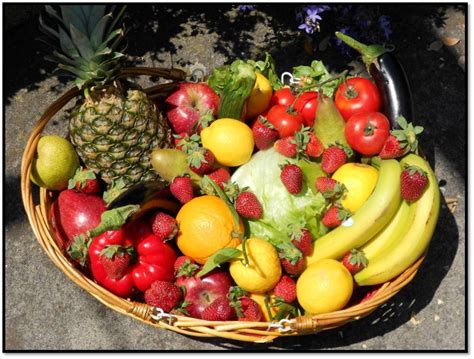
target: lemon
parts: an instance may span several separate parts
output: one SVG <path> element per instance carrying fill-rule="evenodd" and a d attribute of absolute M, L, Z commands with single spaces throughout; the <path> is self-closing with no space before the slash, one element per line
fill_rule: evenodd
<path fill-rule="evenodd" d="M 272 289 L 280 279 L 282 271 L 277 251 L 270 243 L 260 238 L 252 237 L 245 241 L 246 251 L 249 262 L 247 268 L 243 262 L 243 255 L 237 260 L 231 262 L 229 270 L 232 277 L 239 287 L 246 291 L 253 293 L 262 294 Z M 239 245 L 238 249 L 242 249 L 242 245 Z"/>
<path fill-rule="evenodd" d="M 269 81 L 265 76 L 258 72 L 256 72 L 256 81 L 247 101 L 246 119 L 252 118 L 260 114 L 266 110 L 269 106 L 273 91 L 271 85 Z"/>
<path fill-rule="evenodd" d="M 201 137 L 203 146 L 211 151 L 214 155 L 216 159 L 221 165 L 233 167 L 242 165 L 248 161 L 252 154 L 254 146 L 254 140 L 252 130 L 244 123 L 238 120 L 227 118 L 223 118 L 212 122 L 210 126 L 202 130 Z"/>
<path fill-rule="evenodd" d="M 353 288 L 353 279 L 351 274 L 343 264 L 333 259 L 322 259 L 307 267 L 297 280 L 297 298 L 299 303 L 303 309 L 313 315 L 332 312 L 344 308 L 352 296 Z"/>
<path fill-rule="evenodd" d="M 378 170 L 373 167 L 366 164 L 356 163 L 347 163 L 342 166 L 333 174 L 332 178 L 337 181 L 345 185 L 347 191 L 342 199 L 342 203 L 343 207 L 349 210 L 353 213 L 357 211 L 367 200 L 373 191 L 375 187 L 378 177 Z"/>

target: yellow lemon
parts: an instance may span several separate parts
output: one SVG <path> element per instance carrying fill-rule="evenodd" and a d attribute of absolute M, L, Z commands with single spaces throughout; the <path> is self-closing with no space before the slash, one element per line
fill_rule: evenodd
<path fill-rule="evenodd" d="M 332 178 L 337 181 L 345 185 L 347 191 L 342 199 L 342 205 L 353 213 L 357 211 L 366 201 L 373 191 L 375 187 L 378 177 L 378 170 L 373 167 L 366 164 L 356 163 L 347 163 L 342 166 L 333 174 Z"/>
<path fill-rule="evenodd" d="M 353 279 L 351 274 L 343 264 L 333 259 L 322 259 L 309 266 L 300 276 L 297 281 L 297 298 L 299 303 L 303 309 L 313 315 L 332 312 L 344 308 L 352 296 L 353 288 Z"/>
<path fill-rule="evenodd" d="M 262 294 L 267 292 L 273 288 L 279 280 L 282 272 L 279 258 L 276 249 L 268 242 L 260 238 L 252 237 L 245 242 L 246 253 L 249 261 L 248 266 L 243 265 L 243 254 L 236 260 L 232 261 L 229 268 L 230 273 L 236 284 L 244 290 L 253 293 Z M 242 250 L 242 244 L 238 248 Z"/>
<path fill-rule="evenodd" d="M 256 81 L 247 101 L 247 108 L 245 118 L 248 119 L 252 118 L 260 114 L 266 110 L 269 106 L 273 91 L 271 85 L 269 81 L 265 76 L 258 72 L 256 72 Z"/>
<path fill-rule="evenodd" d="M 239 166 L 247 162 L 250 158 L 252 154 L 254 146 L 254 140 L 252 131 L 248 125 L 238 120 L 227 118 L 223 118 L 212 122 L 210 126 L 202 130 L 201 137 L 203 146 L 211 151 L 219 163 L 223 165 L 232 167 Z"/>
<path fill-rule="evenodd" d="M 251 293 L 250 295 L 250 299 L 254 300 L 259 306 L 265 320 L 266 321 L 270 321 L 271 319 L 266 306 L 265 303 L 265 294 L 261 294 Z M 276 315 L 276 314 L 278 310 L 272 304 L 272 299 L 273 298 L 269 297 L 269 307 L 272 316 Z"/>

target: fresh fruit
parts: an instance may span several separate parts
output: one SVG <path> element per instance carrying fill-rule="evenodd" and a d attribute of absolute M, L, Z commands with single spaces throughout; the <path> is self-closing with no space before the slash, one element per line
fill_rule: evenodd
<path fill-rule="evenodd" d="M 270 106 L 272 107 L 275 105 L 282 105 L 288 107 L 292 105 L 295 100 L 295 97 L 292 92 L 290 87 L 283 87 L 283 88 L 276 90 L 273 94 L 271 98 Z"/>
<path fill-rule="evenodd" d="M 382 159 L 386 159 L 397 158 L 401 157 L 407 153 L 408 152 L 408 148 L 407 146 L 403 146 L 397 138 L 393 135 L 389 135 L 384 143 L 379 155 Z"/>
<path fill-rule="evenodd" d="M 326 211 L 324 213 L 322 220 L 322 224 L 329 228 L 334 228 L 339 226 L 350 216 L 350 212 L 341 207 L 337 205 L 333 205 Z"/>
<path fill-rule="evenodd" d="M 235 119 L 223 118 L 215 121 L 208 127 L 202 130 L 201 135 L 203 147 L 210 149 L 219 163 L 223 165 L 232 167 L 241 165 L 247 162 L 251 157 L 254 147 L 254 142 L 252 130 L 244 123 Z"/>
<path fill-rule="evenodd" d="M 295 141 L 294 136 L 289 136 L 278 140 L 274 143 L 274 147 L 277 152 L 287 157 L 292 158 L 297 156 L 298 152 L 298 150 Z"/>
<path fill-rule="evenodd" d="M 290 237 L 291 241 L 295 247 L 299 249 L 304 255 L 310 255 L 312 252 L 312 237 L 310 231 L 299 224 L 298 224 L 291 227 Z"/>
<path fill-rule="evenodd" d="M 359 210 L 369 197 L 375 188 L 379 175 L 379 171 L 370 165 L 358 163 L 347 163 L 342 166 L 332 175 L 332 179 L 342 184 L 346 189 L 341 201 L 342 206 L 351 212 L 354 213 Z"/>
<path fill-rule="evenodd" d="M 300 113 L 303 117 L 303 121 L 305 126 L 312 127 L 314 123 L 317 109 L 318 107 L 318 92 L 314 91 L 307 91 L 298 96 L 294 105 L 295 110 Z"/>
<path fill-rule="evenodd" d="M 322 194 L 324 198 L 329 199 L 333 199 L 338 198 L 344 195 L 347 190 L 344 184 L 337 181 L 333 178 L 325 177 L 317 177 L 315 184 L 316 189 Z M 345 166 L 343 165 L 341 168 Z"/>
<path fill-rule="evenodd" d="M 219 269 L 216 269 L 201 277 L 192 276 L 192 277 L 181 276 L 176 280 L 175 284 L 179 287 L 183 286 L 185 290 L 185 296 L 184 301 L 189 303 L 186 309 L 190 316 L 198 319 L 202 318 L 202 314 L 206 307 L 220 297 L 226 297 L 232 284 L 232 279 L 227 272 Z"/>
<path fill-rule="evenodd" d="M 217 298 L 210 304 L 206 307 L 202 313 L 201 317 L 203 320 L 214 321 L 226 321 L 234 319 L 236 315 L 234 308 L 231 307 L 229 299 L 225 295 Z"/>
<path fill-rule="evenodd" d="M 368 199 L 359 210 L 354 213 L 345 226 L 340 226 L 321 237 L 314 244 L 312 254 L 306 258 L 309 265 L 321 259 L 327 258 L 340 259 L 348 251 L 353 248 L 359 248 L 380 231 L 393 218 L 399 207 L 401 200 L 400 189 L 399 191 L 401 169 L 398 160 L 382 160 L 380 166 L 378 179 L 374 190 Z"/>
<path fill-rule="evenodd" d="M 416 136 L 422 133 L 424 129 L 420 126 L 413 126 L 413 124 L 408 122 L 403 116 L 399 116 L 396 120 L 401 129 L 397 130 L 392 130 L 390 135 L 387 139 L 382 148 L 379 155 L 382 159 L 397 158 L 402 156 L 409 152 L 417 153 L 418 149 L 418 142 Z"/>
<path fill-rule="evenodd" d="M 271 85 L 269 81 L 265 76 L 258 72 L 256 72 L 256 78 L 254 86 L 247 100 L 246 119 L 253 118 L 258 115 L 265 111 L 269 106 L 273 91 Z"/>
<path fill-rule="evenodd" d="M 86 167 L 98 173 L 105 182 L 109 184 L 122 178 L 127 187 L 133 183 L 158 179 L 151 166 L 150 157 L 151 149 L 169 147 L 172 142 L 172 137 L 166 121 L 146 93 L 134 86 L 127 86 L 127 82 L 117 77 L 122 66 L 126 45 L 123 39 L 126 32 L 123 24 L 124 6 L 114 14 L 104 5 L 88 5 L 84 4 L 76 6 L 60 5 L 61 12 L 49 7 L 47 13 L 57 25 L 56 29 L 42 22 L 42 29 L 52 41 L 52 47 L 59 50 L 54 52 L 51 58 L 59 63 L 58 67 L 63 71 L 73 75 L 82 96 L 70 113 L 69 130 L 71 141 Z"/>
<path fill-rule="evenodd" d="M 37 146 L 37 153 L 32 163 L 30 179 L 36 184 L 41 187 L 51 190 L 62 190 L 67 188 L 69 179 L 75 174 L 76 170 L 79 166 L 79 159 L 71 143 L 60 136 L 51 135 L 41 137 Z"/>
<path fill-rule="evenodd" d="M 342 260 L 343 265 L 347 268 L 352 275 L 353 275 L 360 271 L 367 266 L 368 262 L 366 257 L 364 253 L 354 248 L 349 251 L 349 252 L 345 254 Z"/>
<path fill-rule="evenodd" d="M 258 322 L 263 318 L 263 314 L 261 310 L 260 305 L 254 300 L 247 297 L 242 297 L 238 299 L 239 305 L 235 308 L 237 313 L 238 319 L 240 321 L 247 321 Z"/>
<path fill-rule="evenodd" d="M 304 148 L 304 153 L 308 156 L 312 158 L 317 158 L 321 156 L 324 150 L 324 147 L 320 140 L 311 132 L 309 132 L 308 135 L 309 140 Z"/>
<path fill-rule="evenodd" d="M 198 174 L 202 176 L 212 171 L 215 160 L 213 153 L 208 149 L 207 149 L 201 147 L 192 151 L 188 156 L 188 163 L 191 170 Z"/>
<path fill-rule="evenodd" d="M 211 179 L 222 189 L 224 189 L 224 185 L 229 182 L 230 178 L 230 174 L 229 173 L 226 169 L 222 168 L 219 168 L 211 173 L 207 176 Z"/>
<path fill-rule="evenodd" d="M 194 275 L 200 267 L 201 266 L 197 265 L 193 259 L 187 256 L 179 256 L 176 260 L 174 264 L 174 271 L 176 278 L 178 278 L 182 276 L 190 277 Z"/>
<path fill-rule="evenodd" d="M 196 197 L 184 205 L 180 210 L 176 217 L 180 230 L 178 234 L 176 242 L 182 253 L 194 259 L 197 263 L 202 264 L 213 254 L 220 249 L 228 247 L 234 248 L 241 242 L 235 234 L 236 229 L 243 234 L 243 225 L 240 221 L 238 229 L 234 227 L 234 220 L 231 212 L 223 200 L 218 197 L 206 195 L 204 196 Z"/>
<path fill-rule="evenodd" d="M 149 289 L 145 290 L 144 296 L 145 302 L 151 306 L 163 309 L 166 312 L 170 312 L 181 301 L 182 297 L 182 292 L 180 288 L 174 284 L 166 281 L 159 281 L 159 280 L 152 283 Z"/>
<path fill-rule="evenodd" d="M 245 248 L 247 257 L 249 262 L 247 266 L 243 263 L 244 259 L 243 253 L 237 260 L 235 260 L 230 263 L 229 271 L 232 277 L 238 286 L 244 290 L 253 293 L 265 293 L 273 288 L 279 280 L 281 275 L 281 267 L 277 251 L 269 242 L 259 238 L 253 237 L 245 240 Z M 237 248 L 242 250 L 242 244 Z"/>
<path fill-rule="evenodd" d="M 353 278 L 349 271 L 338 261 L 331 259 L 322 259 L 307 267 L 298 279 L 296 284 L 297 296 L 298 301 L 305 311 L 312 315 L 328 313 L 342 309 L 350 300 L 353 290 Z"/>
<path fill-rule="evenodd" d="M 109 278 L 117 280 L 123 277 L 128 269 L 131 261 L 133 250 L 131 247 L 125 247 L 118 245 L 106 245 L 100 254 L 100 259 L 104 269 L 106 273 Z"/>
<path fill-rule="evenodd" d="M 202 177 L 200 176 L 189 168 L 187 161 L 187 155 L 182 151 L 175 149 L 154 149 L 151 155 L 151 162 L 154 169 L 163 180 L 170 182 L 176 177 L 186 175 L 190 177 L 194 185 L 199 186 Z"/>
<path fill-rule="evenodd" d="M 67 250 L 70 246 L 73 240 L 74 236 L 84 233 L 100 224 L 102 214 L 106 209 L 106 205 L 103 199 L 96 195 L 87 194 L 70 189 L 61 191 L 58 197 L 53 203 L 51 207 L 51 215 L 52 225 L 57 234 L 56 238 L 63 249 Z"/>
<path fill-rule="evenodd" d="M 251 219 L 256 220 L 261 218 L 263 214 L 263 210 L 262 206 L 256 196 L 252 192 L 246 191 L 242 191 L 237 197 L 235 204 L 236 210 L 239 215 L 247 219 Z"/>
<path fill-rule="evenodd" d="M 170 240 L 174 238 L 178 232 L 178 228 L 176 220 L 171 216 L 163 212 L 158 212 L 153 216 L 152 223 L 152 230 L 155 235 L 161 240 L 165 242 Z"/>
<path fill-rule="evenodd" d="M 360 77 L 353 77 L 340 85 L 335 94 L 335 104 L 344 119 L 347 121 L 354 115 L 360 113 L 375 112 L 380 111 L 382 103 L 381 100 L 381 96 L 376 86 L 369 79 Z"/>
<path fill-rule="evenodd" d="M 289 193 L 293 194 L 297 194 L 301 192 L 303 184 L 303 173 L 300 167 L 294 164 L 283 164 L 282 169 L 280 177 L 282 182 L 285 186 Z"/>
<path fill-rule="evenodd" d="M 166 112 L 171 126 L 175 133 L 185 133 L 189 135 L 196 132 L 201 119 L 206 116 L 217 116 L 219 104 L 219 96 L 205 83 L 198 83 L 187 82 L 179 84 L 179 88 L 166 99 L 166 103 L 173 108 Z"/>
<path fill-rule="evenodd" d="M 282 258 L 281 261 L 281 265 L 284 270 L 287 274 L 293 275 L 297 275 L 301 274 L 304 270 L 306 266 L 306 264 L 304 258 L 301 258 L 297 260 L 297 261 L 293 263 L 293 262 L 286 258 Z"/>
<path fill-rule="evenodd" d="M 296 284 L 294 280 L 288 276 L 287 275 L 283 275 L 280 279 L 278 283 L 276 285 L 273 290 L 274 295 L 283 299 L 286 303 L 291 303 L 296 300 Z"/>
<path fill-rule="evenodd" d="M 407 224 L 408 228 L 407 232 L 379 255 L 370 259 L 368 266 L 353 277 L 358 285 L 362 286 L 379 284 L 389 281 L 404 271 L 410 266 L 426 251 L 436 226 L 440 208 L 440 194 L 436 178 L 430 166 L 425 160 L 418 156 L 413 154 L 409 154 L 401 160 L 401 165 L 417 166 L 427 173 L 428 180 L 428 186 L 421 197 L 415 202 L 411 204 L 415 209 L 414 218 L 412 222 Z"/>
<path fill-rule="evenodd" d="M 268 121 L 275 127 L 279 134 L 281 138 L 293 135 L 295 132 L 300 130 L 303 125 L 303 116 L 297 112 L 291 107 L 280 105 L 273 105 L 268 112 L 267 117 Z"/>
<path fill-rule="evenodd" d="M 345 127 L 345 134 L 347 142 L 352 149 L 363 155 L 370 156 L 377 155 L 381 150 L 386 140 L 390 134 L 390 124 L 388 118 L 380 112 L 365 112 L 361 113 L 358 113 L 350 117 Z"/>
<path fill-rule="evenodd" d="M 252 130 L 256 147 L 260 150 L 263 150 L 271 147 L 273 143 L 277 140 L 279 136 L 278 132 L 273 125 L 269 123 L 267 119 L 263 116 L 259 116 L 255 121 L 252 126 Z"/>
<path fill-rule="evenodd" d="M 69 180 L 68 185 L 68 189 L 75 189 L 81 192 L 88 194 L 96 194 L 100 192 L 101 188 L 98 180 L 95 174 L 92 170 L 83 169 L 79 167 L 73 177 Z"/>
<path fill-rule="evenodd" d="M 332 99 L 323 95 L 319 100 L 319 102 L 313 127 L 313 131 L 316 136 L 321 141 L 325 148 L 332 144 L 338 143 L 342 145 L 347 145 L 345 134 L 345 121 L 337 109 Z"/>
<path fill-rule="evenodd" d="M 333 173 L 344 164 L 346 163 L 349 156 L 346 148 L 338 145 L 333 145 L 324 150 L 322 156 L 321 167 L 328 175 Z"/>
<path fill-rule="evenodd" d="M 422 195 L 424 191 L 428 185 L 428 180 L 427 173 L 418 166 L 408 166 L 402 170 L 400 181 L 400 187 L 402 198 L 408 201 L 417 201 Z"/>
<path fill-rule="evenodd" d="M 170 185 L 170 190 L 174 197 L 179 200 L 183 205 L 193 199 L 194 196 L 193 191 L 192 183 L 190 177 L 186 176 L 179 176 L 174 178 Z"/>
<path fill-rule="evenodd" d="M 270 310 L 270 314 L 266 307 L 265 302 L 266 295 L 264 294 L 251 293 L 250 295 L 250 299 L 257 303 L 259 307 L 265 321 L 271 321 L 271 316 L 273 317 L 277 312 L 277 308 L 273 306 L 272 305 L 271 297 L 268 294 L 268 306 Z"/>

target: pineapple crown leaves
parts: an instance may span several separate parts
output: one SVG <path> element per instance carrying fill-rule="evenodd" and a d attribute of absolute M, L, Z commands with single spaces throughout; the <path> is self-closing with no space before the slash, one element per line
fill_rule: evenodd
<path fill-rule="evenodd" d="M 47 38 L 39 38 L 54 49 L 51 56 L 46 56 L 47 60 L 58 63 L 58 71 L 76 77 L 75 83 L 77 87 L 81 88 L 93 85 L 102 85 L 115 78 L 120 67 L 120 61 L 124 56 L 125 46 L 122 41 L 126 31 L 120 23 L 123 17 L 126 6 L 122 7 L 117 13 L 114 19 L 113 15 L 115 8 L 114 5 L 106 15 L 106 5 L 59 5 L 59 11 L 49 5 L 44 6 L 48 17 L 56 22 L 57 28 L 55 29 L 48 25 L 40 15 L 40 29 Z"/>
<path fill-rule="evenodd" d="M 421 134 L 425 129 L 421 126 L 413 126 L 413 124 L 408 122 L 403 116 L 398 116 L 396 121 L 399 125 L 401 129 L 399 130 L 392 130 L 391 134 L 398 140 L 400 148 L 407 148 L 408 146 L 408 151 L 418 153 L 418 144 L 417 135 Z"/>
<path fill-rule="evenodd" d="M 101 250 L 100 255 L 112 260 L 115 255 L 122 257 L 126 254 L 133 256 L 134 252 L 134 251 L 133 247 L 129 246 L 123 247 L 125 246 L 117 245 L 107 245 Z"/>
<path fill-rule="evenodd" d="M 68 189 L 72 189 L 76 187 L 76 183 L 79 183 L 80 188 L 84 188 L 86 186 L 87 180 L 92 180 L 96 179 L 96 175 L 95 174 L 92 170 L 83 170 L 83 168 L 79 167 L 76 171 L 73 177 L 69 179 L 68 184 Z"/>
<path fill-rule="evenodd" d="M 186 259 L 179 267 L 176 273 L 176 277 L 179 277 L 184 276 L 189 278 L 189 277 L 193 276 L 196 271 L 200 268 L 198 264 L 193 263 L 188 259 Z"/>
<path fill-rule="evenodd" d="M 68 253 L 73 260 L 78 260 L 81 266 L 84 267 L 87 261 L 89 248 L 92 242 L 92 239 L 83 234 L 77 235 L 79 236 L 74 236 L 73 241 L 69 248 L 67 250 Z"/>
<path fill-rule="evenodd" d="M 350 250 L 350 253 L 348 259 L 350 264 L 355 265 L 363 265 L 365 268 L 368 264 L 368 261 L 363 251 L 361 251 L 355 248 L 354 248 Z"/>

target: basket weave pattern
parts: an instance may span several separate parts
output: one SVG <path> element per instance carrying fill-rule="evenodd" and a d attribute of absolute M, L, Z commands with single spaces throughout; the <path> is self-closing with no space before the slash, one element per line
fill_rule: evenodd
<path fill-rule="evenodd" d="M 49 106 L 36 125 L 30 136 L 23 154 L 21 168 L 21 190 L 23 203 L 30 223 L 37 240 L 55 265 L 61 269 L 70 279 L 105 305 L 116 311 L 139 320 L 145 323 L 159 328 L 171 330 L 179 333 L 199 337 L 216 337 L 251 342 L 268 342 L 280 336 L 299 335 L 310 334 L 340 326 L 347 322 L 359 319 L 368 315 L 393 296 L 412 280 L 423 260 L 424 256 L 419 259 L 409 268 L 395 279 L 382 285 L 378 291 L 369 299 L 364 302 L 339 311 L 312 316 L 303 316 L 287 320 L 283 320 L 277 323 L 263 322 L 229 321 L 225 322 L 215 321 L 206 321 L 185 316 L 169 315 L 144 303 L 136 302 L 121 298 L 111 293 L 80 272 L 67 258 L 57 244 L 49 213 L 53 197 L 52 193 L 41 187 L 39 194 L 39 204 L 34 202 L 30 177 L 31 167 L 37 145 L 43 130 L 51 118 L 70 101 L 81 93 L 77 88 L 72 88 Z M 126 68 L 121 71 L 121 77 L 144 75 L 166 78 L 175 81 L 183 81 L 185 75 L 182 71 L 173 69 L 139 68 Z M 152 86 L 144 90 L 150 95 L 168 90 L 176 84 L 170 83 Z"/>

